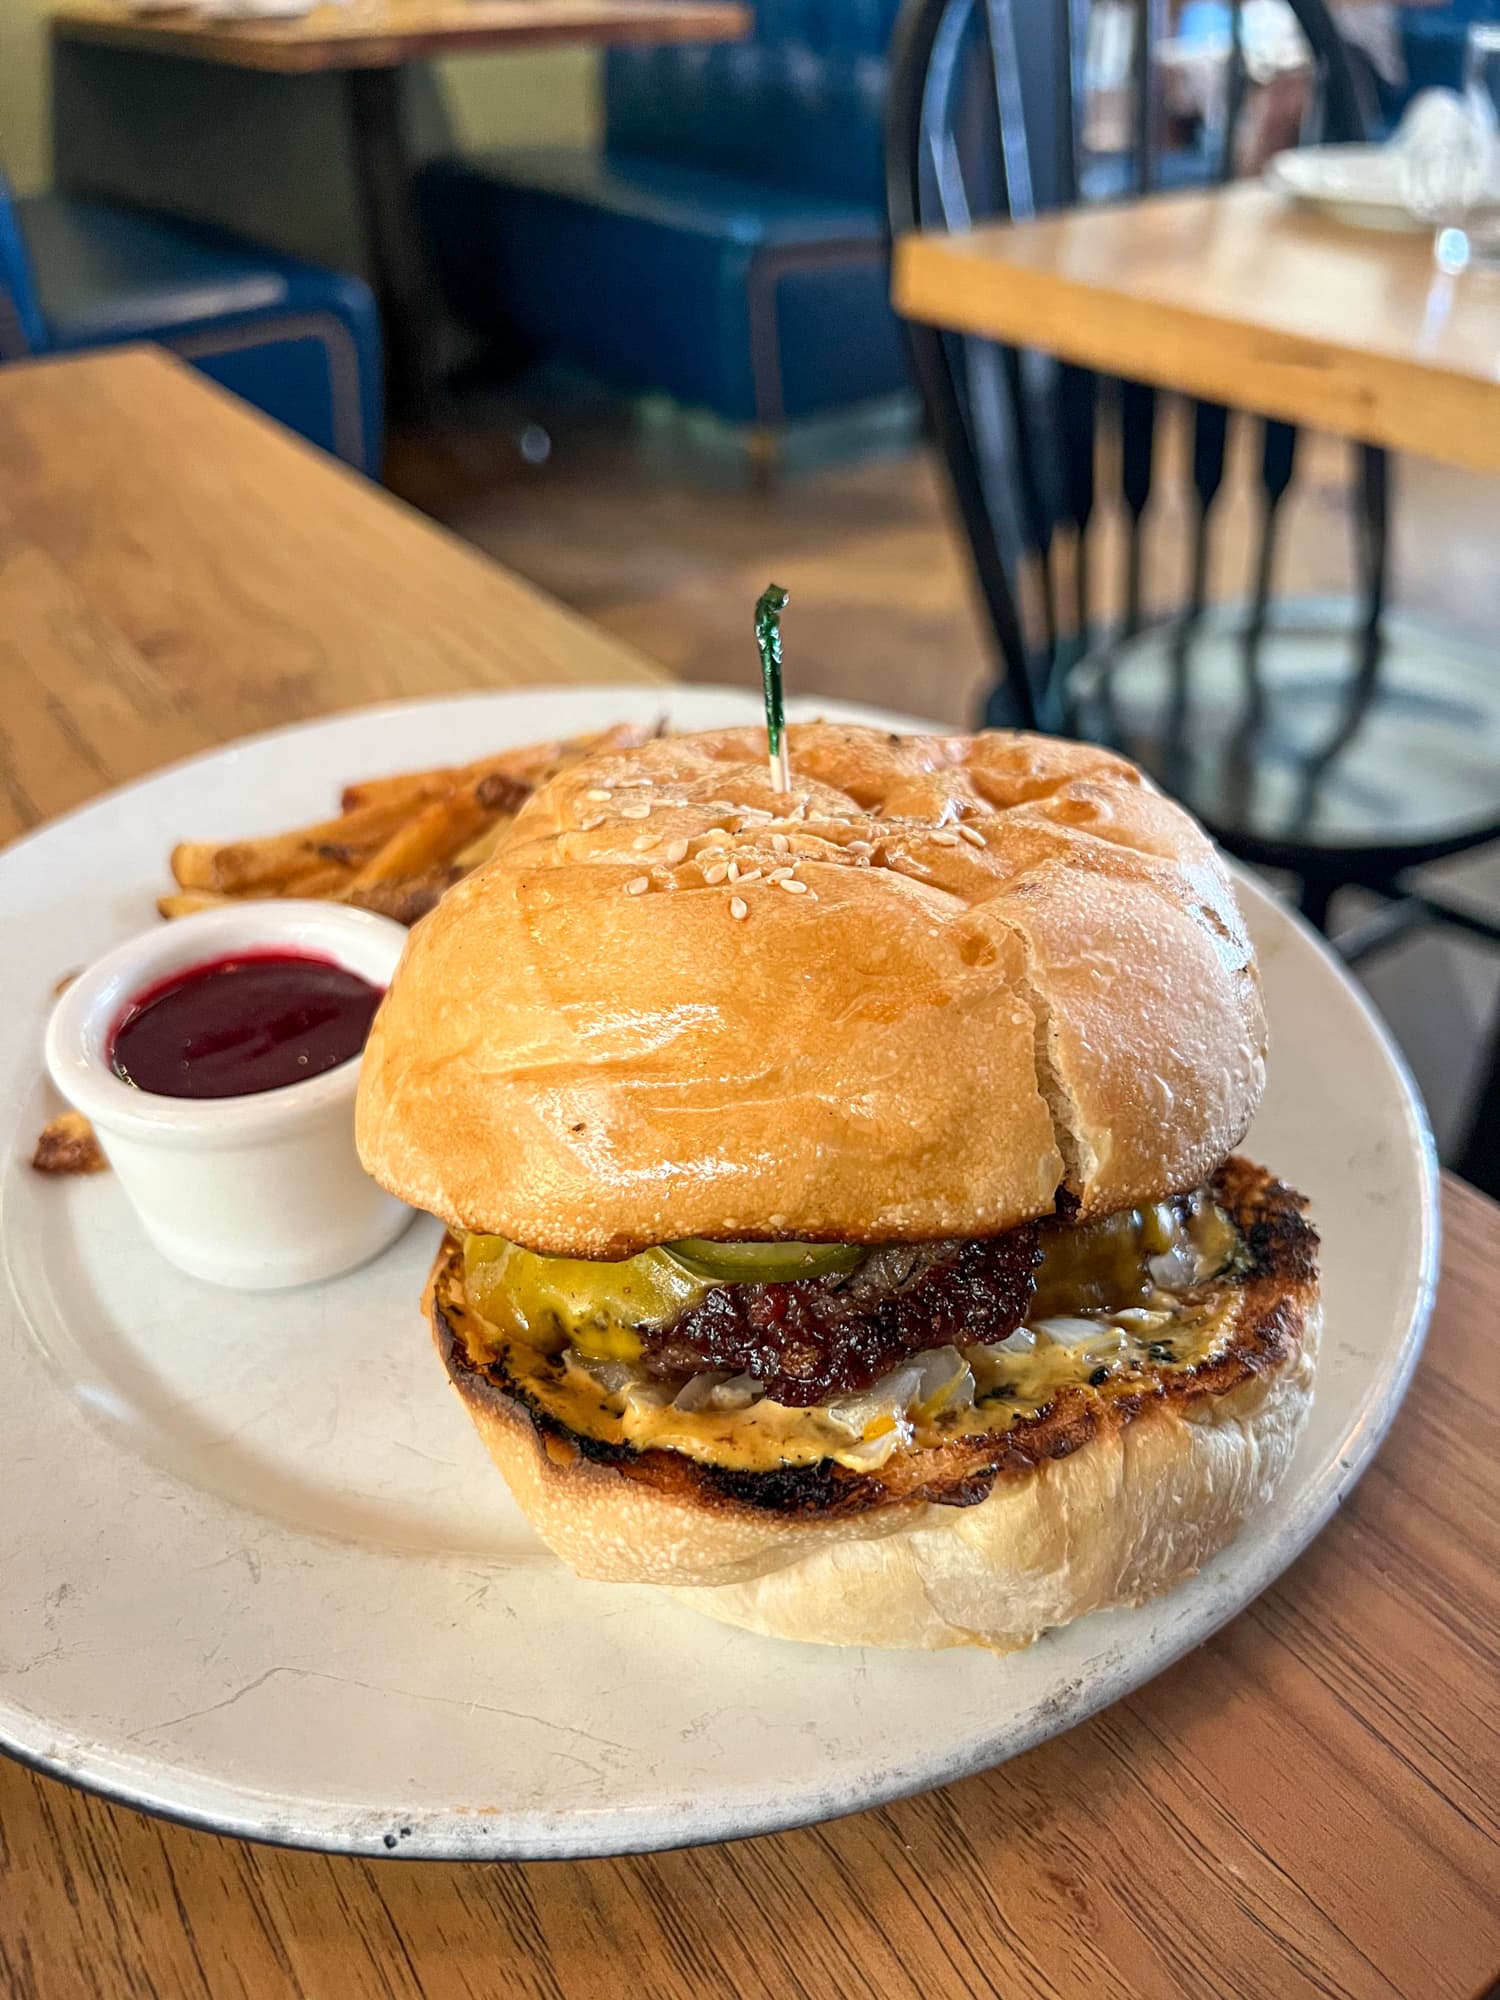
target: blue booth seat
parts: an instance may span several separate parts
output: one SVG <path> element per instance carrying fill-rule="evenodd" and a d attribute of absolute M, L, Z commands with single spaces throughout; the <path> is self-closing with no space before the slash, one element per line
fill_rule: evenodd
<path fill-rule="evenodd" d="M 886 47 L 895 8 L 885 0 L 775 0 L 757 9 L 756 40 L 735 46 L 620 49 L 606 57 L 605 148 L 516 149 L 429 165 L 421 181 L 424 214 L 450 306 L 469 326 L 494 337 L 515 337 L 630 391 L 658 390 L 735 422 L 769 427 L 899 390 L 908 382 L 902 336 L 888 303 L 881 150 Z"/>
<path fill-rule="evenodd" d="M 0 182 L 0 361 L 30 354 L 77 352 L 145 339 L 167 346 L 216 381 L 318 445 L 374 476 L 380 468 L 382 414 L 380 335 L 374 299 L 362 281 L 257 247 L 236 236 L 109 202 L 52 193 L 12 201 Z"/>

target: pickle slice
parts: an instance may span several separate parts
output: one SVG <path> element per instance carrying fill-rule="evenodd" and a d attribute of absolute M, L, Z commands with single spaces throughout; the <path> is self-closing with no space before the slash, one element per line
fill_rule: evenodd
<path fill-rule="evenodd" d="M 694 1238 L 677 1240 L 664 1246 L 671 1256 L 696 1275 L 723 1283 L 782 1283 L 852 1272 L 864 1253 L 857 1245 L 784 1242 L 722 1242 Z"/>
<path fill-rule="evenodd" d="M 475 1309 L 503 1332 L 551 1353 L 569 1344 L 596 1358 L 635 1360 L 643 1349 L 638 1328 L 667 1323 L 704 1292 L 704 1282 L 658 1248 L 631 1259 L 610 1262 L 543 1256 L 496 1237 L 470 1235 L 465 1242 L 465 1282 Z"/>

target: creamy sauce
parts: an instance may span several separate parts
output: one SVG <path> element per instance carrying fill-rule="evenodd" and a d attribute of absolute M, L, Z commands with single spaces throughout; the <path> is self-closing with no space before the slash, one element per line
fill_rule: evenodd
<path fill-rule="evenodd" d="M 1239 1294 L 1234 1278 L 1243 1247 L 1233 1225 L 1206 1193 L 1191 1198 L 1185 1215 L 1168 1203 L 1078 1227 L 1048 1226 L 1034 1304 L 1026 1326 L 995 1345 L 933 1349 L 911 1357 L 866 1391 L 811 1408 L 789 1408 L 765 1398 L 750 1380 L 711 1370 L 676 1383 L 656 1381 L 636 1364 L 641 1342 L 578 1273 L 603 1269 L 611 1303 L 638 1311 L 651 1285 L 676 1279 L 648 1269 L 645 1292 L 629 1270 L 664 1252 L 612 1266 L 571 1266 L 571 1325 L 563 1325 L 554 1294 L 538 1308 L 533 1265 L 571 1261 L 531 1258 L 522 1266 L 492 1253 L 497 1239 L 470 1239 L 466 1278 L 470 1301 L 493 1329 L 493 1345 L 471 1357 L 481 1364 L 495 1353 L 543 1407 L 574 1431 L 607 1441 L 675 1449 L 700 1460 L 747 1471 L 833 1460 L 857 1470 L 875 1470 L 895 1450 L 1006 1429 L 1045 1410 L 1065 1388 L 1084 1385 L 1127 1393 L 1144 1376 L 1183 1373 L 1215 1358 L 1233 1333 Z M 521 1279 L 521 1298 L 498 1282 L 502 1270 Z"/>

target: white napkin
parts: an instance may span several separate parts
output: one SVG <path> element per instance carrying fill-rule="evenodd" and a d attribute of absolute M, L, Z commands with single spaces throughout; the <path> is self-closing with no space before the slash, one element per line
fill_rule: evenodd
<path fill-rule="evenodd" d="M 193 10 L 201 19 L 220 21 L 299 18 L 311 12 L 320 0 L 192 0 Z"/>
<path fill-rule="evenodd" d="M 1500 140 L 1491 108 L 1473 95 L 1432 88 L 1417 95 L 1408 106 L 1387 147 L 1398 166 L 1402 197 L 1413 214 L 1424 220 L 1443 221 L 1500 191 Z"/>

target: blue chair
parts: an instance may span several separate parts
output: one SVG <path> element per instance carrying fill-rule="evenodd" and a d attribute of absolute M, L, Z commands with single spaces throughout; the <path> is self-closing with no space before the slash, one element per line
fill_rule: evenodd
<path fill-rule="evenodd" d="M 176 352 L 214 380 L 357 469 L 378 476 L 382 442 L 382 393 L 379 326 L 373 298 L 363 281 L 260 248 L 233 235 L 110 202 L 50 193 L 15 200 L 0 179 L 0 362 L 31 355 L 86 351 L 127 342 L 154 341 Z"/>
<path fill-rule="evenodd" d="M 1429 88 L 1462 90 L 1467 37 L 1470 26 L 1500 22 L 1500 0 L 1446 0 L 1442 5 L 1402 8 L 1399 15 L 1402 49 L 1408 74 L 1407 96 Z"/>
<path fill-rule="evenodd" d="M 767 0 L 756 9 L 755 39 L 736 45 L 625 48 L 605 59 L 605 148 L 524 149 L 429 165 L 420 180 L 424 214 L 449 306 L 471 329 L 572 363 L 627 391 L 659 391 L 732 421 L 767 428 L 897 391 L 909 383 L 902 338 L 888 301 L 881 148 L 888 40 L 895 0 Z"/>

